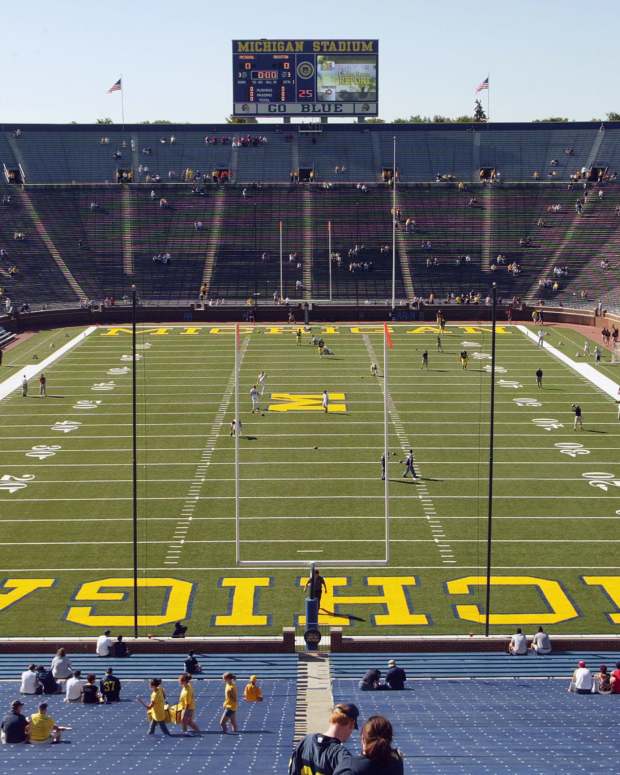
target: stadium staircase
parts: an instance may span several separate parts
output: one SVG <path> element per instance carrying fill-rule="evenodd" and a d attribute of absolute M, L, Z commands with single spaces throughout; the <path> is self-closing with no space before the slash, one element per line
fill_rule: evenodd
<path fill-rule="evenodd" d="M 314 230 L 313 195 L 311 191 L 305 189 L 302 195 L 303 203 L 303 297 L 306 301 L 311 299 L 313 290 L 312 281 L 314 257 L 315 248 L 314 241 Z M 295 296 L 300 295 L 296 292 Z"/>
<path fill-rule="evenodd" d="M 130 191 L 125 185 L 121 192 L 122 216 L 122 234 L 123 270 L 125 274 L 130 277 L 134 274 L 133 249 L 132 238 L 132 224 L 134 215 Z"/>
<path fill-rule="evenodd" d="M 210 293 L 211 285 L 215 262 L 215 257 L 217 253 L 224 223 L 224 210 L 226 202 L 226 196 L 224 190 L 220 189 L 212 196 L 213 206 L 210 222 L 208 228 L 208 237 L 201 286 L 206 285 L 207 295 Z"/>

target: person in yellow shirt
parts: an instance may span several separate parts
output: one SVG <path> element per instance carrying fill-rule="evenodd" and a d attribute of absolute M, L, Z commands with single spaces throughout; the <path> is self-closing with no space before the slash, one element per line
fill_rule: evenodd
<path fill-rule="evenodd" d="M 147 710 L 147 716 L 150 721 L 148 734 L 154 734 L 156 726 L 159 726 L 164 735 L 170 735 L 166 722 L 167 715 L 165 708 L 165 702 L 166 698 L 165 693 L 161 685 L 161 679 L 154 678 L 150 680 L 149 685 L 151 690 L 150 701 L 148 705 L 138 698 L 138 700 Z"/>
<path fill-rule="evenodd" d="M 263 697 L 261 688 L 257 684 L 257 675 L 251 675 L 248 683 L 245 687 L 244 692 L 244 700 L 248 702 L 263 702 Z"/>
<path fill-rule="evenodd" d="M 223 680 L 225 683 L 225 699 L 223 705 L 224 711 L 220 720 L 220 725 L 224 734 L 226 734 L 229 722 L 233 732 L 237 732 L 236 712 L 238 707 L 238 703 L 237 688 L 235 684 L 235 680 L 236 676 L 231 672 L 225 672 L 223 675 Z"/>
<path fill-rule="evenodd" d="M 179 697 L 178 706 L 181 710 L 181 724 L 183 733 L 187 733 L 188 727 L 195 733 L 200 733 L 200 730 L 194 720 L 194 717 L 196 708 L 193 688 L 191 685 L 191 674 L 184 673 L 179 676 L 179 683 L 181 687 L 181 691 Z"/>
<path fill-rule="evenodd" d="M 53 718 L 47 714 L 48 704 L 44 702 L 39 704 L 37 713 L 33 713 L 28 721 L 27 731 L 31 743 L 38 744 L 47 744 L 60 742 L 62 730 L 71 729 L 68 727 L 61 727 L 57 725 Z"/>

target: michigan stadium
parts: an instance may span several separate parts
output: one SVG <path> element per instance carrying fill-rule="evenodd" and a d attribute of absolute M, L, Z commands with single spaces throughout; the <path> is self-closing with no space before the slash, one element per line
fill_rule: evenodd
<path fill-rule="evenodd" d="M 92 69 L 57 51 L 49 36 L 50 8 L 42 12 L 32 41 L 7 46 L 4 59 L 47 51 L 49 73 L 16 67 L 0 125 L 0 699 L 3 772 L 165 772 L 345 775 L 352 773 L 615 773 L 615 693 L 620 694 L 620 573 L 617 559 L 620 480 L 620 188 L 620 114 L 603 112 L 611 107 L 586 81 L 522 105 L 507 60 L 551 81 L 565 54 L 529 63 L 511 44 L 460 61 L 459 84 L 421 84 L 420 111 L 467 111 L 458 117 L 414 115 L 393 82 L 424 80 L 402 34 L 386 24 L 415 11 L 389 8 L 375 26 L 338 18 L 343 37 L 276 37 L 308 22 L 294 11 L 289 27 L 267 14 L 269 38 L 242 36 L 222 8 L 214 21 L 221 39 L 198 72 L 196 54 L 147 67 L 123 47 L 109 19 L 93 30 Z M 143 21 L 150 37 L 174 38 L 182 29 L 157 2 Z M 96 16 L 85 8 L 77 20 L 66 4 L 58 41 L 67 43 Z M 196 108 L 196 87 L 217 78 L 211 103 Z M 458 28 L 461 8 L 445 33 L 468 56 Z M 208 21 L 204 11 L 187 2 L 183 18 Z M 578 112 L 577 120 L 542 116 L 547 109 Z M 67 104 L 52 104 L 47 93 L 54 82 Z M 561 30 L 578 34 L 569 8 Z M 180 91 L 162 100 L 159 90 L 178 82 Z M 502 30 L 507 17 L 495 9 L 490 22 Z M 544 9 L 543 31 L 558 22 Z"/>

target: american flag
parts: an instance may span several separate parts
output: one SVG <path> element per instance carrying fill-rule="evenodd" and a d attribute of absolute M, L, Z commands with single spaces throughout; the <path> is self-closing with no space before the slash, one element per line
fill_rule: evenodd
<path fill-rule="evenodd" d="M 489 77 L 487 77 L 478 85 L 474 93 L 478 93 L 484 90 L 488 90 L 489 88 Z"/>
<path fill-rule="evenodd" d="M 122 80 L 120 77 L 112 86 L 107 92 L 109 94 L 117 91 L 121 91 L 122 89 Z"/>

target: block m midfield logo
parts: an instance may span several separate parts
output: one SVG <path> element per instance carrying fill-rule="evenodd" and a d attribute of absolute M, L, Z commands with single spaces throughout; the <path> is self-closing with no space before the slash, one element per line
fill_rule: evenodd
<path fill-rule="evenodd" d="M 268 410 L 274 412 L 309 411 L 318 412 L 325 411 L 322 404 L 323 394 L 321 393 L 308 394 L 304 393 L 271 393 L 271 400 L 278 403 L 272 403 L 268 406 Z M 327 407 L 328 413 L 346 413 L 345 393 L 329 392 L 328 395 L 329 402 Z"/>

